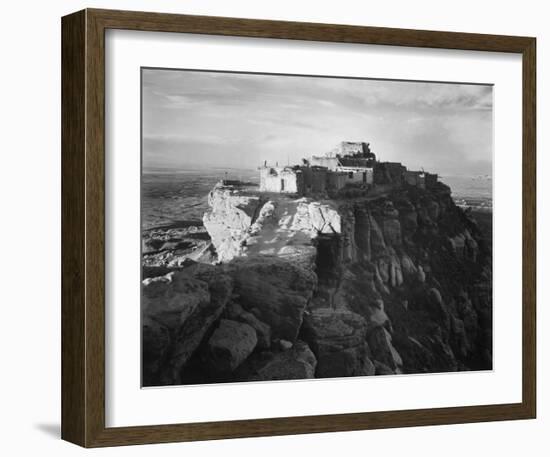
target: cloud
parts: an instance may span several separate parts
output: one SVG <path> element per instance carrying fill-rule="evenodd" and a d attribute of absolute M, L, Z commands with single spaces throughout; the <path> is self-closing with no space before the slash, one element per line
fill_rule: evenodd
<path fill-rule="evenodd" d="M 208 144 L 214 145 L 219 144 L 227 144 L 227 138 L 217 136 L 214 134 L 201 134 L 190 132 L 183 133 L 159 134 L 143 134 L 143 140 L 154 142 L 177 143 L 190 142 Z"/>
<path fill-rule="evenodd" d="M 303 157 L 328 151 L 340 140 L 369 141 L 382 160 L 398 160 L 412 167 L 464 170 L 492 161 L 492 117 L 493 95 L 491 86 L 460 84 L 245 74 L 195 71 L 143 70 L 143 129 L 145 140 L 144 163 L 153 164 L 157 162 L 175 166 L 187 166 L 194 161 L 202 163 L 245 165 L 260 163 L 264 160 L 297 162 Z"/>

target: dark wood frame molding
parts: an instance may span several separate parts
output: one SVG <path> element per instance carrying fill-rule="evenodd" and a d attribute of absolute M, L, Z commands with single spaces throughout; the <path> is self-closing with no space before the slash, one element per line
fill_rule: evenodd
<path fill-rule="evenodd" d="M 82 446 L 91 447 L 340 431 L 535 418 L 536 413 L 536 42 L 536 38 L 307 23 L 88 9 L 63 17 L 62 22 L 62 438 Z M 521 403 L 510 404 L 262 419 L 112 428 L 105 427 L 105 277 L 104 253 L 105 191 L 104 183 L 105 29 L 119 29 L 303 40 L 519 53 L 523 63 L 523 357 L 523 394 Z"/>

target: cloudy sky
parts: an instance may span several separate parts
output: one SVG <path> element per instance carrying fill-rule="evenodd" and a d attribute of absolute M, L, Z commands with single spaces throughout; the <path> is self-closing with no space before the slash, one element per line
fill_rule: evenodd
<path fill-rule="evenodd" d="M 410 169 L 425 169 L 445 175 L 474 175 L 491 173 L 492 147 L 492 90 L 490 86 L 288 76 L 143 69 L 143 170 L 166 168 L 177 170 L 206 167 L 254 168 L 266 160 L 270 163 L 298 163 L 302 157 L 324 154 L 342 140 L 371 142 L 371 148 L 380 160 L 401 162 Z"/>

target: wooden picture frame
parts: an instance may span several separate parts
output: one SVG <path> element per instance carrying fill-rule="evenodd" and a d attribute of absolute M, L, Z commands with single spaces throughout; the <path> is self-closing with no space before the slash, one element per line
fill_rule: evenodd
<path fill-rule="evenodd" d="M 341 431 L 534 418 L 536 413 L 536 344 L 535 321 L 536 269 L 536 38 L 337 25 L 87 9 L 62 18 L 62 438 L 85 447 L 92 447 Z M 521 54 L 523 64 L 523 294 L 522 401 L 518 403 L 476 406 L 262 419 L 111 428 L 105 426 L 105 80 L 105 33 L 106 29 L 117 29 L 265 38 L 501 52 Z"/>

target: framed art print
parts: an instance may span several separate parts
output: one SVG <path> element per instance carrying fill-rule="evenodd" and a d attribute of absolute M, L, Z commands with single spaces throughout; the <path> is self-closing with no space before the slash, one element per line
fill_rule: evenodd
<path fill-rule="evenodd" d="M 85 9 L 62 19 L 63 274 L 62 351 L 62 438 L 86 447 L 534 418 L 535 408 L 535 38 Z"/>

